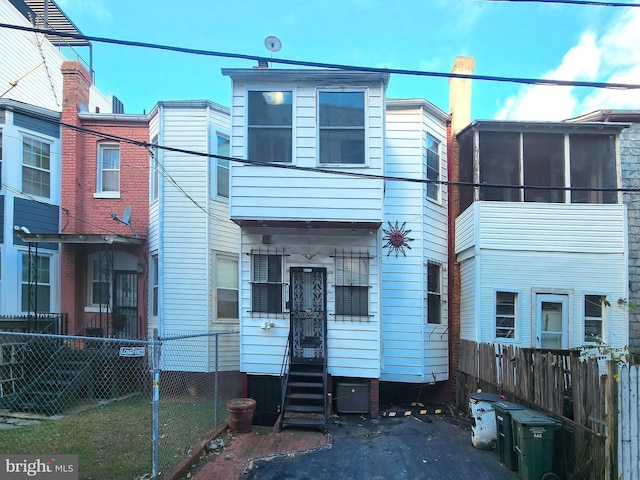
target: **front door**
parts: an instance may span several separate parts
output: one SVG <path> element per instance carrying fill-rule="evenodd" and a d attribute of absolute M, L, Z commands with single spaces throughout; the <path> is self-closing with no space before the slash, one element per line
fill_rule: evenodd
<path fill-rule="evenodd" d="M 114 271 L 113 320 L 113 335 L 118 338 L 136 339 L 138 335 L 138 309 L 137 296 L 138 294 L 137 273 L 130 271 Z"/>
<path fill-rule="evenodd" d="M 323 362 L 326 356 L 326 325 L 327 321 L 326 308 L 326 268 L 310 268 L 294 267 L 290 269 L 291 281 L 290 315 L 291 320 L 290 337 L 292 362 Z"/>
<path fill-rule="evenodd" d="M 538 348 L 547 349 L 566 349 L 568 344 L 567 340 L 568 320 L 568 297 L 565 295 L 540 294 L 536 296 L 538 328 L 536 342 Z"/>

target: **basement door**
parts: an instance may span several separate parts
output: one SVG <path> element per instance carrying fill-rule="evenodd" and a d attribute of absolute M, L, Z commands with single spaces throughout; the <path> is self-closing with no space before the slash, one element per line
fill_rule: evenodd
<path fill-rule="evenodd" d="M 290 333 L 291 356 L 292 362 L 324 362 L 326 355 L 326 327 L 327 323 L 326 304 L 326 268 L 312 268 L 292 267 L 290 271 L 291 281 L 291 297 L 290 316 L 291 320 Z"/>

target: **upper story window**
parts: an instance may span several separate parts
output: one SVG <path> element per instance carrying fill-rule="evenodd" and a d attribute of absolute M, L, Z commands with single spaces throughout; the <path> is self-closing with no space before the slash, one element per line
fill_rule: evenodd
<path fill-rule="evenodd" d="M 159 168 L 160 170 L 158 155 L 158 148 L 154 145 L 157 145 L 158 140 L 158 136 L 156 134 L 151 141 L 152 145 L 150 149 L 150 169 L 151 173 L 150 180 L 150 199 L 152 203 L 157 200 L 159 192 Z"/>
<path fill-rule="evenodd" d="M 2 164 L 3 156 L 2 137 L 2 130 L 0 130 L 0 189 L 2 188 L 1 184 L 2 182 Z"/>
<path fill-rule="evenodd" d="M 427 309 L 428 313 L 427 322 L 430 324 L 442 324 L 442 294 L 441 267 L 438 263 L 429 262 L 427 265 Z"/>
<path fill-rule="evenodd" d="M 596 343 L 602 341 L 605 297 L 600 295 L 584 295 L 584 342 Z"/>
<path fill-rule="evenodd" d="M 440 143 L 435 138 L 428 134 L 427 133 L 426 142 L 426 153 L 427 163 L 426 167 L 427 179 L 431 182 L 428 182 L 426 187 L 427 191 L 427 197 L 437 201 L 439 194 L 440 166 Z"/>
<path fill-rule="evenodd" d="M 23 144 L 22 181 L 22 189 L 23 193 L 46 198 L 50 198 L 51 178 L 51 144 L 47 142 L 27 137 L 23 137 Z"/>
<path fill-rule="evenodd" d="M 291 91 L 276 91 L 271 90 L 267 91 L 247 91 L 248 110 L 247 115 L 248 124 L 247 155 L 249 160 L 265 162 L 292 162 L 293 126 L 293 96 Z"/>
<path fill-rule="evenodd" d="M 481 130 L 470 129 L 459 137 L 459 173 L 461 182 L 487 184 L 481 187 L 461 186 L 459 199 L 461 211 L 465 209 L 475 200 L 505 201 L 514 202 L 579 203 L 607 204 L 618 202 L 615 134 L 529 132 Z M 476 149 L 478 153 L 476 162 L 473 155 Z"/>
<path fill-rule="evenodd" d="M 342 164 L 363 165 L 365 161 L 365 96 L 363 91 L 354 92 L 320 91 L 318 95 L 319 127 L 318 138 L 319 150 L 319 164 Z"/>
<path fill-rule="evenodd" d="M 120 148 L 118 144 L 110 143 L 102 143 L 98 145 L 98 166 L 97 193 L 115 192 L 119 192 L 120 188 Z"/>
<path fill-rule="evenodd" d="M 217 159 L 216 178 L 216 186 L 215 190 L 212 189 L 219 197 L 229 198 L 229 179 L 230 165 L 229 160 L 221 159 Z M 217 133 L 217 148 L 216 153 L 219 155 L 228 157 L 230 154 L 230 142 L 229 137 Z"/>
<path fill-rule="evenodd" d="M 151 255 L 150 275 L 151 293 L 151 315 L 157 318 L 158 314 L 159 294 L 159 258 L 157 253 Z"/>

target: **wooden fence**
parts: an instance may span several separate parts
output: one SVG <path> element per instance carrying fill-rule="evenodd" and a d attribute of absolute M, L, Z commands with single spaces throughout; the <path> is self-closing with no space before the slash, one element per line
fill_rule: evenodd
<path fill-rule="evenodd" d="M 632 480 L 640 478 L 640 406 L 639 402 L 640 384 L 640 365 L 624 365 L 620 367 L 618 377 L 619 381 L 618 438 L 618 471 L 622 480 Z"/>
<path fill-rule="evenodd" d="M 486 343 L 480 344 L 462 339 L 460 347 L 460 361 L 457 379 L 457 406 L 462 409 L 468 408 L 468 394 L 479 390 L 499 394 L 506 399 L 546 413 L 563 423 L 561 448 L 557 468 L 564 477 L 570 479 L 617 479 L 617 419 L 618 385 L 616 381 L 616 364 L 612 362 L 607 363 L 607 375 L 600 375 L 597 359 L 581 359 L 578 351 L 556 350 L 548 351 Z"/>

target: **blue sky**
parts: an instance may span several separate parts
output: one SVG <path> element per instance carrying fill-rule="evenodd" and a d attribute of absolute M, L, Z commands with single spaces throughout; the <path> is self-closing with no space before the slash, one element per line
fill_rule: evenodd
<path fill-rule="evenodd" d="M 55 0 L 85 35 L 255 55 L 270 55 L 263 44 L 266 35 L 278 35 L 284 47 L 274 57 L 293 60 L 449 72 L 457 54 L 475 57 L 475 74 L 640 84 L 640 8 L 625 8 L 468 0 L 309 0 L 305 1 L 211 0 Z M 93 52 L 96 84 L 103 93 L 113 93 L 124 102 L 126 113 L 148 112 L 159 100 L 207 99 L 228 106 L 230 98 L 230 81 L 219 72 L 223 67 L 252 68 L 253 61 L 206 57 L 95 43 Z M 560 87 L 544 87 L 477 81 L 473 82 L 472 119 L 559 120 L 602 108 L 640 108 L 640 90 L 626 91 Z M 387 94 L 389 98 L 424 98 L 448 112 L 448 80 L 392 75 Z"/>

